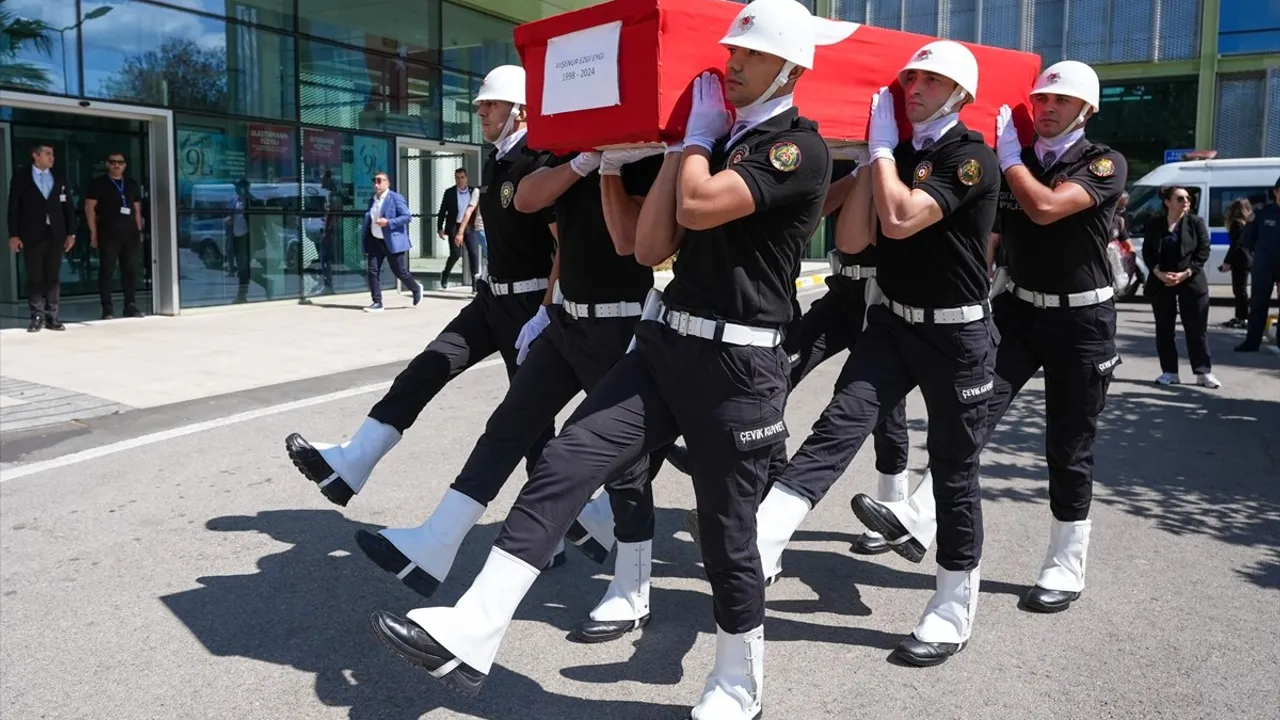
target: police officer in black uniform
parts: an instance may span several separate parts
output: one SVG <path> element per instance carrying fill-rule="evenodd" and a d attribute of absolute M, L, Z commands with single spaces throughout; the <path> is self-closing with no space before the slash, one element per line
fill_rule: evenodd
<path fill-rule="evenodd" d="M 333 503 L 343 506 L 362 489 L 374 466 L 393 447 L 430 401 L 449 381 L 495 352 L 502 354 L 509 376 L 515 375 L 519 351 L 517 340 L 551 300 L 555 256 L 554 219 L 551 207 L 537 213 L 520 212 L 513 203 L 517 188 L 525 177 L 552 162 L 552 154 L 532 150 L 525 144 L 524 71 L 519 66 L 496 67 L 486 77 L 475 100 L 486 139 L 495 145 L 485 166 L 479 206 L 485 218 L 490 239 L 490 277 L 480 287 L 474 300 L 399 374 L 388 392 L 373 408 L 355 435 L 342 445 L 311 444 L 296 432 L 286 438 L 286 448 L 296 467 Z M 527 467 L 531 469 L 554 431 L 549 424 L 527 453 Z"/>
<path fill-rule="evenodd" d="M 1084 123 L 1098 111 L 1099 85 L 1096 73 L 1087 64 L 1066 60 L 1043 70 L 1030 96 L 1038 139 L 1031 148 L 1020 145 L 1007 105 L 997 119 L 998 147 L 1004 179 L 1000 203 L 1001 246 L 1007 250 L 1009 283 L 992 303 L 1001 339 L 996 362 L 996 380 L 983 430 L 984 443 L 1022 387 L 1042 367 L 1045 373 L 1046 449 L 1052 515 L 1048 550 L 1038 579 L 1023 601 L 1028 609 L 1041 612 L 1064 611 L 1083 591 L 1091 522 L 1088 518 L 1092 495 L 1093 445 L 1111 376 L 1121 361 L 1115 345 L 1116 321 L 1113 284 L 1106 250 L 1111 238 L 1111 218 L 1126 182 L 1127 164 L 1122 154 L 1085 138 Z M 883 520 L 883 530 L 900 548 L 913 543 L 903 521 L 914 514 L 905 504 L 880 505 L 863 498 L 864 512 Z"/>
<path fill-rule="evenodd" d="M 459 545 L 541 432 L 581 389 L 590 392 L 628 349 L 648 290 L 654 286 L 653 269 L 634 260 L 635 230 L 641 204 L 662 164 L 662 148 L 581 153 L 563 156 L 529 176 L 516 193 L 520 209 L 537 210 L 552 203 L 559 232 L 560 285 L 564 298 L 545 309 L 550 321 L 529 348 L 503 402 L 496 408 L 464 467 L 430 518 L 417 528 L 357 532 L 358 544 L 371 559 L 425 597 L 431 596 L 449 572 Z M 592 643 L 616 638 L 648 622 L 648 572 L 654 528 L 651 480 L 661 466 L 660 453 L 641 460 L 607 484 L 606 502 L 612 502 L 609 535 L 618 537 L 618 568 L 644 568 L 645 577 L 627 571 L 617 573 L 604 601 L 570 637 Z"/>
<path fill-rule="evenodd" d="M 979 435 L 991 389 L 997 335 L 990 317 L 985 252 L 997 209 L 1000 176 L 996 158 L 979 133 L 970 131 L 957 119 L 960 108 L 977 94 L 977 62 L 963 44 L 940 40 L 922 47 L 898 74 L 913 132 L 912 140 L 899 143 L 892 96 L 885 88 L 874 98 L 869 138 L 874 199 L 879 226 L 875 239 L 882 303 L 868 309 L 866 326 L 837 382 L 836 394 L 777 483 L 792 487 L 835 483 L 876 423 L 918 385 L 929 409 L 928 447 L 940 517 L 937 589 L 913 635 L 902 642 L 894 654 L 905 662 L 924 665 L 940 663 L 967 643 L 977 599 L 982 533 L 978 477 Z M 882 528 L 864 518 L 868 527 L 884 534 Z"/>
<path fill-rule="evenodd" d="M 722 43 L 732 48 L 726 67 L 729 98 L 739 110 L 775 101 L 770 117 L 732 133 L 719 81 L 708 72 L 697 80 L 682 152 L 669 153 L 643 207 L 637 231 L 636 259 L 654 266 L 679 249 L 674 278 L 659 303 L 646 304 L 655 321 L 638 323 L 636 350 L 627 354 L 586 398 L 545 452 L 514 506 L 479 577 L 454 608 L 414 609 L 406 619 L 381 611 L 371 618 L 376 634 L 395 651 L 458 690 L 478 693 L 512 616 L 560 537 L 604 477 L 683 435 L 688 441 L 701 526 L 704 565 L 712 586 L 718 632 L 716 662 L 692 716 L 696 720 L 753 720 L 759 716 L 763 669 L 763 576 L 754 541 L 756 509 L 764 488 L 771 447 L 788 437 L 783 413 L 787 384 L 782 334 L 791 317 L 796 269 L 803 245 L 817 225 L 830 174 L 829 152 L 814 123 L 801 117 L 789 101 L 801 67 L 811 67 L 817 22 L 796 0 L 758 0 L 742 9 Z M 853 30 L 850 24 L 833 23 L 821 40 L 832 43 Z"/>
<path fill-rule="evenodd" d="M 128 317 L 142 317 L 143 313 L 137 308 L 135 293 L 136 261 L 142 240 L 142 189 L 137 182 L 125 176 L 126 160 L 122 153 L 114 152 L 107 156 L 107 174 L 94 178 L 85 197 L 85 217 L 90 230 L 91 247 L 97 249 L 100 257 L 99 276 L 100 297 L 104 319 L 112 319 L 114 314 L 111 286 L 115 268 L 119 264 L 124 303 L 124 314 Z"/>

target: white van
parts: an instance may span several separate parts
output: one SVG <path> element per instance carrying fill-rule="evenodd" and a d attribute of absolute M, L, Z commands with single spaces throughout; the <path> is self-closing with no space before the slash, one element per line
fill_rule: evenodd
<path fill-rule="evenodd" d="M 1205 268 L 1209 283 L 1230 285 L 1230 274 L 1219 271 L 1229 245 L 1228 234 L 1224 224 L 1224 214 L 1229 205 L 1239 197 L 1248 197 L 1258 210 L 1265 203 L 1280 174 L 1280 157 L 1204 160 L 1169 163 L 1158 167 L 1143 177 L 1129 190 L 1130 200 L 1125 215 L 1134 246 L 1141 258 L 1142 233 L 1147 221 L 1153 216 L 1165 211 L 1159 192 L 1160 187 L 1172 185 L 1186 187 L 1192 199 L 1192 211 L 1206 220 L 1210 232 L 1211 256 Z"/>

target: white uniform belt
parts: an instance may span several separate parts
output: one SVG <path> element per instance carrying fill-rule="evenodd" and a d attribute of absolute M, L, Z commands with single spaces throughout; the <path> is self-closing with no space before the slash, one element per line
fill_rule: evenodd
<path fill-rule="evenodd" d="M 780 330 L 761 328 L 717 321 L 692 315 L 687 312 L 669 309 L 664 303 L 659 303 L 657 320 L 683 336 L 692 336 L 738 346 L 776 347 L 782 343 L 783 335 Z"/>
<path fill-rule="evenodd" d="M 839 273 L 841 275 L 856 280 L 875 278 L 877 273 L 877 268 L 873 267 L 854 265 L 840 266 Z"/>
<path fill-rule="evenodd" d="M 988 307 L 985 303 L 951 308 L 917 308 L 901 304 L 886 297 L 882 300 L 884 305 L 901 318 L 913 324 L 962 324 L 976 321 L 986 317 L 989 311 Z"/>
<path fill-rule="evenodd" d="M 636 317 L 641 315 L 643 310 L 643 303 L 622 301 L 616 302 L 590 304 L 573 302 L 566 299 L 561 304 L 565 312 L 576 319 L 593 318 L 617 318 Z"/>
<path fill-rule="evenodd" d="M 549 284 L 547 278 L 537 278 L 510 282 L 489 278 L 487 282 L 494 295 L 501 295 L 520 294 L 538 291 L 545 291 Z"/>
<path fill-rule="evenodd" d="M 1067 294 L 1055 294 L 1038 292 L 1019 287 L 1010 282 L 1011 290 L 1015 297 L 1030 303 L 1039 308 L 1078 307 L 1097 305 L 1111 299 L 1114 295 L 1114 289 L 1109 286 L 1087 291 Z"/>

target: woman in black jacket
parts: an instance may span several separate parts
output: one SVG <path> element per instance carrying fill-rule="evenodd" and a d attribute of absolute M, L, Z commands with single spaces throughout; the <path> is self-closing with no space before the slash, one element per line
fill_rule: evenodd
<path fill-rule="evenodd" d="M 1190 195 L 1185 188 L 1173 186 L 1161 189 L 1167 213 L 1152 218 L 1146 225 L 1143 244 L 1143 259 L 1152 272 L 1146 284 L 1146 296 L 1151 298 L 1156 322 L 1156 343 L 1162 371 L 1156 382 L 1162 385 L 1179 384 L 1177 351 L 1174 325 L 1175 317 L 1180 314 L 1190 360 L 1199 385 L 1216 389 L 1222 385 L 1211 372 L 1211 360 L 1206 337 L 1209 307 L 1209 290 L 1203 267 L 1211 255 L 1208 229 L 1204 220 L 1190 212 Z"/>
<path fill-rule="evenodd" d="M 1225 214 L 1225 224 L 1228 230 L 1229 240 L 1229 248 L 1219 271 L 1231 273 L 1233 294 L 1235 302 L 1235 316 L 1223 325 L 1232 328 L 1244 328 L 1247 324 L 1249 309 L 1249 294 L 1250 272 L 1252 261 L 1252 250 L 1242 246 L 1241 239 L 1246 225 L 1253 220 L 1253 204 L 1248 198 L 1238 198 L 1230 204 Z"/>

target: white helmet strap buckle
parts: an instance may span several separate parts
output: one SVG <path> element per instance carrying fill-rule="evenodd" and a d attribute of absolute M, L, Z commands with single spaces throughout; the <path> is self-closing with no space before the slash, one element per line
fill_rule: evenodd
<path fill-rule="evenodd" d="M 956 112 L 954 108 L 957 104 L 965 100 L 968 96 L 967 92 L 958 85 L 944 104 L 928 118 L 924 122 L 931 122 L 946 115 Z"/>
<path fill-rule="evenodd" d="M 782 68 L 769 87 L 755 100 L 742 108 L 744 109 L 757 106 L 769 100 L 784 86 L 790 81 L 790 75 L 796 66 L 796 63 L 789 61 L 784 61 Z"/>
<path fill-rule="evenodd" d="M 519 104 L 513 103 L 510 111 L 500 134 L 493 144 L 497 145 L 507 138 L 512 131 L 521 108 Z"/>

